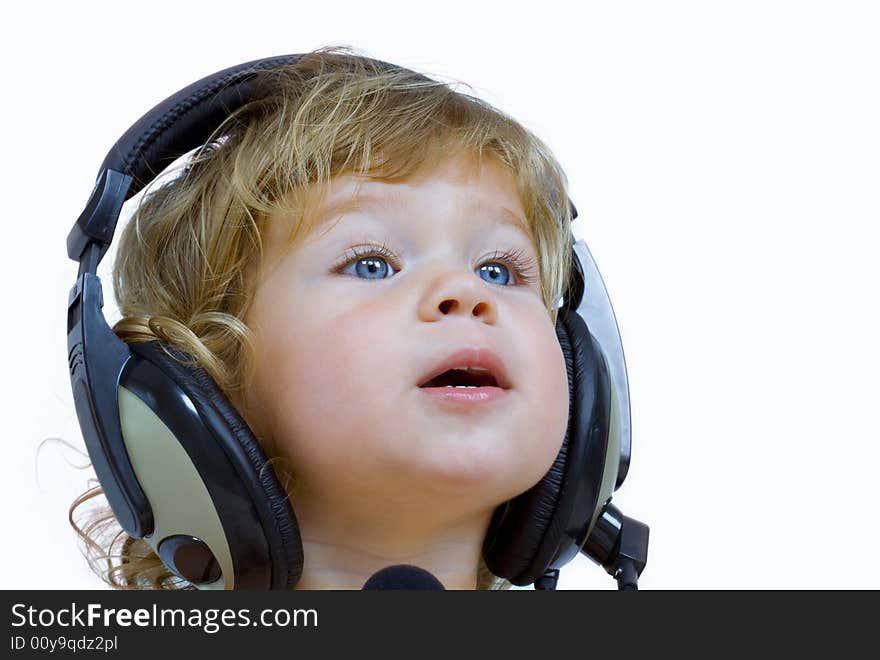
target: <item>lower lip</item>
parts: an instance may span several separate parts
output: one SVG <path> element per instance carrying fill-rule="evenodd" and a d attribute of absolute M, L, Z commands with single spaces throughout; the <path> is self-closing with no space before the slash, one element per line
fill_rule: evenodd
<path fill-rule="evenodd" d="M 508 390 L 497 387 L 459 388 L 430 387 L 432 388 L 419 388 L 424 394 L 434 400 L 446 403 L 465 406 L 481 404 L 504 399 L 508 396 Z"/>

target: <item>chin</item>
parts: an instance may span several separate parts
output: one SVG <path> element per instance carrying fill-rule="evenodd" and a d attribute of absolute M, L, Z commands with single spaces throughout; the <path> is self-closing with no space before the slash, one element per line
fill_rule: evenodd
<path fill-rule="evenodd" d="M 524 491 L 531 476 L 529 472 L 524 471 L 525 465 L 519 464 L 518 457 L 509 454 L 510 446 L 500 442 L 490 443 L 480 443 L 478 438 L 474 438 L 473 446 L 462 448 L 460 442 L 453 446 L 446 446 L 445 455 L 438 456 L 436 462 L 422 466 L 420 477 L 432 485 L 446 497 L 455 498 L 460 497 L 470 500 L 479 499 L 488 503 L 504 496 L 508 492 L 521 486 Z"/>

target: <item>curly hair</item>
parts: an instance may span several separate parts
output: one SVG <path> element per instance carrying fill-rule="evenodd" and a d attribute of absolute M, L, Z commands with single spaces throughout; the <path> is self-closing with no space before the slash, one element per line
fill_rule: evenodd
<path fill-rule="evenodd" d="M 112 329 L 126 343 L 161 340 L 183 350 L 214 379 L 247 420 L 249 415 L 241 395 L 255 361 L 252 334 L 244 320 L 257 283 L 249 274 L 263 261 L 263 236 L 270 216 L 280 210 L 294 219 L 289 240 L 295 241 L 309 207 L 323 199 L 332 178 L 347 173 L 389 182 L 400 181 L 431 168 L 441 159 L 460 154 L 496 159 L 513 174 L 538 256 L 542 299 L 553 325 L 571 268 L 570 221 L 566 175 L 545 144 L 515 120 L 476 97 L 442 82 L 396 67 L 388 69 L 346 47 L 330 46 L 309 52 L 293 64 L 257 73 L 257 94 L 223 121 L 206 143 L 191 153 L 178 175 L 145 189 L 133 214 L 121 231 L 112 280 L 121 318 Z M 146 542 L 129 536 L 120 529 L 97 484 L 75 499 L 69 510 L 69 521 L 83 542 L 83 553 L 92 569 L 113 588 L 177 589 L 194 587 L 168 571 Z M 275 453 L 271 439 L 258 437 L 288 494 L 295 479 L 295 469 Z M 510 589 L 511 583 L 492 574 L 480 559 L 476 589 Z M 75 510 L 104 501 L 77 519 Z"/>

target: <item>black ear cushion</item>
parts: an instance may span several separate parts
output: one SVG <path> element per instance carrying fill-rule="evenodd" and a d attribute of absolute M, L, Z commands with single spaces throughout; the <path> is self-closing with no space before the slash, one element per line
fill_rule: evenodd
<path fill-rule="evenodd" d="M 303 565 L 303 549 L 295 515 L 273 469 L 266 466 L 267 458 L 248 425 L 205 370 L 197 366 L 190 367 L 180 363 L 165 353 L 164 349 L 183 360 L 191 359 L 184 351 L 161 341 L 130 343 L 131 351 L 151 361 L 175 380 L 193 401 L 197 408 L 212 406 L 219 414 L 243 449 L 263 489 L 265 497 L 254 498 L 254 506 L 261 511 L 261 517 L 274 523 L 274 534 L 270 535 L 270 549 L 274 561 L 280 564 L 281 581 L 273 576 L 273 587 L 292 588 L 300 578 Z M 271 542 L 273 535 L 277 542 Z"/>
<path fill-rule="evenodd" d="M 568 512 L 560 512 L 561 495 L 567 474 L 571 472 L 568 460 L 571 442 L 583 444 L 584 438 L 577 433 L 578 425 L 573 423 L 573 415 L 577 409 L 575 394 L 577 390 L 575 379 L 578 372 L 577 356 L 569 337 L 569 321 L 564 309 L 557 316 L 556 331 L 565 360 L 569 387 L 569 421 L 561 449 L 547 474 L 532 488 L 497 508 L 493 515 L 483 546 L 484 559 L 489 570 L 518 586 L 524 586 L 532 583 L 545 572 L 560 541 L 572 505 L 567 506 Z"/>

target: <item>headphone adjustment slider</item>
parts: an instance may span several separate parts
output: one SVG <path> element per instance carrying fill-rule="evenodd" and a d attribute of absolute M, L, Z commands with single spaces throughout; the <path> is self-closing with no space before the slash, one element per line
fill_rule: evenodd
<path fill-rule="evenodd" d="M 104 169 L 100 173 L 86 206 L 69 233 L 67 239 L 67 249 L 69 258 L 75 261 L 81 261 L 84 253 L 90 243 L 100 243 L 100 251 L 97 259 L 99 263 L 112 240 L 119 215 L 133 177 L 110 169 Z"/>

